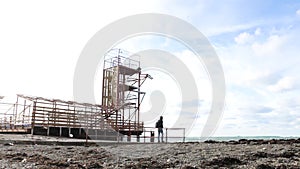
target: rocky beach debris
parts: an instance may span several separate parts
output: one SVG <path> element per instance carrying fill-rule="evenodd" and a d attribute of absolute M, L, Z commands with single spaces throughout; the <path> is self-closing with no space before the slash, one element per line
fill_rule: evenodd
<path fill-rule="evenodd" d="M 203 142 L 156 144 L 109 144 L 103 145 L 99 144 L 94 146 L 69 146 L 47 145 L 35 145 L 37 144 L 27 145 L 15 144 L 7 146 L 0 146 L 0 168 L 92 168 L 130 168 L 134 169 L 143 168 L 181 168 L 185 169 L 208 168 L 234 168 L 273 169 L 300 168 L 300 144 L 297 139 L 289 140 L 244 140 L 226 142 L 210 141 Z"/>

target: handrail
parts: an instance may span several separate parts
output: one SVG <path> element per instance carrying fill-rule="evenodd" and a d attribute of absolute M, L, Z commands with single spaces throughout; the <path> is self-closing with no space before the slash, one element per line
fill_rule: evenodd
<path fill-rule="evenodd" d="M 117 132 L 115 136 L 111 136 L 93 135 L 89 134 L 88 137 L 93 138 L 98 137 L 96 136 L 103 138 L 107 137 L 114 138 L 118 142 L 131 142 L 148 143 L 152 143 L 159 142 L 159 140 L 157 136 L 151 134 L 155 133 L 156 130 L 157 132 L 157 128 L 151 127 L 142 127 L 143 134 L 138 136 L 139 135 L 135 135 L 127 136 L 120 133 L 122 130 L 119 128 L 115 128 L 116 132 Z M 166 143 L 175 142 L 185 142 L 185 128 L 163 128 L 165 134 L 164 135 L 162 142 Z M 180 130 L 182 131 L 182 135 L 180 136 L 173 136 L 167 131 L 171 131 L 172 130 Z"/>

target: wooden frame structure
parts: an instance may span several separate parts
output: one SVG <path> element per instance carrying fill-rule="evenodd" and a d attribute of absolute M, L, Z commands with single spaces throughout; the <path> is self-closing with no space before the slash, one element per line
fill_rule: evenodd
<path fill-rule="evenodd" d="M 104 118 L 105 115 L 102 114 L 102 107 L 101 105 L 85 103 L 80 103 L 73 101 L 65 101 L 57 99 L 50 99 L 39 97 L 21 95 L 17 95 L 17 100 L 15 104 L 4 103 L 0 103 L 1 106 L 5 105 L 9 108 L 2 114 L 0 114 L 0 132 L 5 133 L 24 133 L 40 135 L 62 136 L 66 137 L 83 138 L 90 137 L 90 135 L 95 137 L 91 139 L 110 139 L 117 140 L 116 136 L 123 136 L 118 134 Z"/>
<path fill-rule="evenodd" d="M 132 59 L 129 55 L 125 56 L 125 51 L 118 49 L 113 49 L 106 54 L 104 64 L 103 75 L 102 98 L 102 105 L 85 103 L 81 103 L 73 101 L 66 101 L 58 99 L 49 99 L 41 97 L 18 95 L 16 103 L 4 103 L 0 102 L 0 133 L 28 133 L 40 135 L 48 135 L 81 138 L 86 138 L 90 136 L 95 137 L 92 139 L 105 139 L 111 137 L 117 139 L 126 135 L 130 138 L 131 135 L 135 135 L 138 137 L 144 132 L 144 124 L 140 120 L 140 109 L 141 103 L 146 93 L 141 91 L 141 87 L 145 80 L 152 77 L 147 74 L 142 74 L 139 60 Z"/>

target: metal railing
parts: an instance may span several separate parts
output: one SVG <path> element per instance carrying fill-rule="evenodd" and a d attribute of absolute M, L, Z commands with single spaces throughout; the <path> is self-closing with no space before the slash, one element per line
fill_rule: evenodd
<path fill-rule="evenodd" d="M 143 137 L 142 135 L 142 137 L 144 142 L 160 142 L 158 141 L 167 142 L 185 142 L 185 128 L 163 128 L 163 136 L 164 137 L 160 136 L 161 138 L 158 137 L 158 129 L 153 127 L 144 127 Z M 177 132 L 174 132 L 175 131 Z"/>
<path fill-rule="evenodd" d="M 98 136 L 90 134 L 89 133 L 87 138 L 90 138 L 90 140 L 97 140 L 93 138 L 107 138 L 104 140 L 111 140 L 122 143 L 123 142 L 128 142 L 135 143 L 133 142 L 142 143 L 153 143 L 162 142 L 166 143 L 177 142 L 185 142 L 185 128 L 163 128 L 163 139 L 162 137 L 158 138 L 158 129 L 153 127 L 144 127 L 143 129 L 143 133 L 140 135 L 129 135 L 131 136 L 121 134 L 117 131 L 115 135 L 108 135 L 102 136 L 98 135 Z"/>

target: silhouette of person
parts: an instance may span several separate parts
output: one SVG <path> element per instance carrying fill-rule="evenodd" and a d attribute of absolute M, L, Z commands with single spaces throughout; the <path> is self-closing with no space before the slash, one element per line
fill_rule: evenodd
<path fill-rule="evenodd" d="M 161 140 L 163 143 L 163 116 L 160 116 L 160 118 L 157 123 L 158 133 L 158 142 L 160 142 L 160 137 L 161 135 Z"/>

